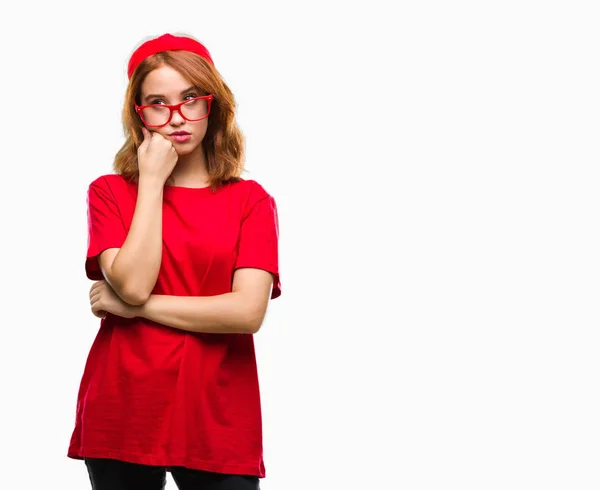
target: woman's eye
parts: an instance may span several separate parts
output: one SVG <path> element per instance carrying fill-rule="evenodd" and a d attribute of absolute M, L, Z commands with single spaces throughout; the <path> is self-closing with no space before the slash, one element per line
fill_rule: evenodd
<path fill-rule="evenodd" d="M 188 98 L 195 98 L 198 96 L 190 92 L 190 94 L 185 94 L 184 99 Z M 156 99 L 152 101 L 151 104 L 156 104 L 163 103 L 165 102 L 161 99 Z"/>

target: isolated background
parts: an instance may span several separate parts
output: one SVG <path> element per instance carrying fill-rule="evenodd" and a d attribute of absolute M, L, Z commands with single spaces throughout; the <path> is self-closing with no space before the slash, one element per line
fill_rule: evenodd
<path fill-rule="evenodd" d="M 85 192 L 90 181 L 111 170 L 112 158 L 124 140 L 120 120 L 129 54 L 144 40 L 167 32 L 189 32 L 207 45 L 221 74 L 237 97 L 239 123 L 247 141 L 247 178 L 257 179 L 276 198 L 280 212 L 282 297 L 274 301 L 256 341 L 263 402 L 266 479 L 260 483 L 264 490 L 378 488 L 410 490 L 599 489 L 600 436 L 598 297 L 599 292 L 598 167 L 600 123 L 599 13 L 596 1 L 441 1 L 412 2 L 200 2 L 87 2 L 9 3 L 0 12 L 2 55 L 0 139 L 1 184 L 0 459 L 3 489 L 90 488 L 83 463 L 65 458 L 75 416 L 76 396 L 86 357 L 100 322 L 90 313 L 84 263 L 87 236 Z"/>

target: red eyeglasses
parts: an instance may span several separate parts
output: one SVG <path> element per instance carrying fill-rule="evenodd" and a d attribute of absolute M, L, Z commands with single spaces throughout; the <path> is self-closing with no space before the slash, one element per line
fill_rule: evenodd
<path fill-rule="evenodd" d="M 192 122 L 196 122 L 208 117 L 214 96 L 211 94 L 193 98 L 179 103 L 171 105 L 167 104 L 154 104 L 138 106 L 134 103 L 136 111 L 146 126 L 151 127 L 162 127 L 169 123 L 173 115 L 173 111 L 177 110 L 185 120 Z"/>

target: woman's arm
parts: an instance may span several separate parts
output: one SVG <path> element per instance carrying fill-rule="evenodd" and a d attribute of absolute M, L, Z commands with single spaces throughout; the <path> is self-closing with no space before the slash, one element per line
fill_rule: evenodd
<path fill-rule="evenodd" d="M 121 239 L 118 247 L 106 247 L 98 257 L 99 266 L 104 277 L 120 298 L 132 305 L 141 305 L 148 299 L 156 283 L 160 269 L 162 254 L 163 189 L 166 181 L 176 164 L 178 156 L 172 142 L 157 132 L 151 132 L 142 126 L 144 137 L 137 151 L 137 165 L 139 170 L 137 200 L 131 224 L 125 238 L 121 229 L 119 235 Z M 102 206 L 94 210 L 91 229 L 95 228 L 93 220 L 106 223 L 115 217 L 113 212 Z M 101 236 L 108 230 L 100 226 L 98 232 Z M 109 213 L 111 219 L 103 214 Z"/>
<path fill-rule="evenodd" d="M 100 255 L 98 261 L 104 276 L 115 292 L 126 302 L 132 305 L 140 305 L 147 301 L 156 282 L 161 264 L 162 244 L 162 219 L 163 185 L 159 180 L 145 180 L 141 179 L 138 186 L 138 193 L 136 205 L 130 229 L 121 248 L 113 248 L 103 251 Z"/>
<path fill-rule="evenodd" d="M 244 268 L 235 271 L 233 281 L 232 292 L 214 296 L 198 297 L 153 295 L 142 305 L 134 307 L 133 314 L 174 328 L 193 332 L 212 333 L 238 333 L 253 334 L 259 331 L 265 316 L 273 282 L 273 276 L 268 272 L 260 269 Z"/>

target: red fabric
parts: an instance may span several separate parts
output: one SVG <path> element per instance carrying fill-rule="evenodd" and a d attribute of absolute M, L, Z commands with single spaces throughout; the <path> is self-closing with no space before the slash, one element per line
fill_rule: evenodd
<path fill-rule="evenodd" d="M 151 465 L 179 466 L 221 473 L 265 476 L 263 457 L 261 407 L 253 336 L 246 334 L 207 334 L 182 331 L 143 319 L 125 319 L 108 314 L 101 322 L 86 363 L 77 400 L 76 421 L 68 452 L 70 458 L 101 457 Z M 240 267 L 254 267 L 272 272 L 274 279 L 272 298 L 280 296 L 277 246 L 278 226 L 275 200 L 252 179 L 226 185 L 213 194 L 208 188 L 165 187 L 163 198 L 163 251 L 161 268 L 153 294 L 203 296 L 217 295 L 231 291 L 233 272 Z M 105 175 L 94 181 L 88 191 L 89 242 L 85 266 L 88 279 L 102 279 L 96 256 L 106 248 L 122 246 L 131 223 L 136 203 L 137 187 L 118 175 Z"/>
<path fill-rule="evenodd" d="M 184 50 L 196 53 L 214 65 L 213 61 L 208 50 L 204 45 L 197 41 L 188 37 L 176 36 L 167 33 L 157 38 L 149 40 L 136 49 L 130 58 L 128 65 L 128 78 L 130 79 L 137 66 L 145 59 L 150 56 L 159 52 L 171 50 Z"/>

